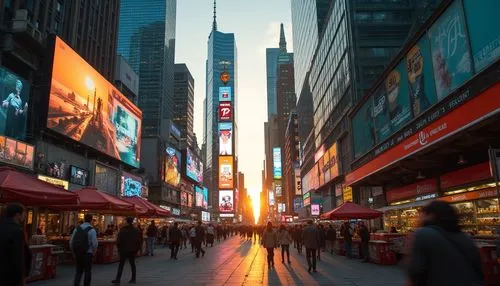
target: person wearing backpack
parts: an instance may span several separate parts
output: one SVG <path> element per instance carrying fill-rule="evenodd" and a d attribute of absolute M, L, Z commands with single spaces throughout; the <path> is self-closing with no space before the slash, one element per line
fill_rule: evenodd
<path fill-rule="evenodd" d="M 83 274 L 85 274 L 84 281 L 84 286 L 88 286 L 91 284 L 92 268 L 92 264 L 93 256 L 97 250 L 98 244 L 96 231 L 91 224 L 93 217 L 91 214 L 86 214 L 84 218 L 84 223 L 82 224 L 74 230 L 70 240 L 70 246 L 76 259 L 76 273 L 74 281 L 74 286 L 79 286 Z"/>

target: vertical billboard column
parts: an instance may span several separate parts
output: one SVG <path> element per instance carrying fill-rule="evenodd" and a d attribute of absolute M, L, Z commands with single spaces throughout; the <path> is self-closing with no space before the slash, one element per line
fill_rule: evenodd
<path fill-rule="evenodd" d="M 218 171 L 219 181 L 218 187 L 219 191 L 219 212 L 224 215 L 220 217 L 234 217 L 235 207 L 236 209 L 235 192 L 235 164 L 234 153 L 235 147 L 233 117 L 233 96 L 231 86 L 220 86 L 219 91 L 218 120 L 219 152 L 219 173 Z M 228 83 L 223 81 L 224 84 Z"/>

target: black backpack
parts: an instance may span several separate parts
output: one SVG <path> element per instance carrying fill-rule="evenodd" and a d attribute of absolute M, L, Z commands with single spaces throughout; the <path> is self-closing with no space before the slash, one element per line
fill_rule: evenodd
<path fill-rule="evenodd" d="M 86 254 L 88 250 L 89 246 L 89 242 L 88 235 L 89 231 L 93 228 L 90 226 L 82 230 L 82 228 L 81 227 L 77 227 L 74 234 L 71 247 L 73 251 L 76 256 L 82 256 Z"/>

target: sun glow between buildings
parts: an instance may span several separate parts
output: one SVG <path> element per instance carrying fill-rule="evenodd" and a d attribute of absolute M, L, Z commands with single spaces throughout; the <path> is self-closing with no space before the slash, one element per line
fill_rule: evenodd
<path fill-rule="evenodd" d="M 260 193 L 259 189 L 255 188 L 249 188 L 249 190 L 248 194 L 251 198 L 252 202 L 253 214 L 254 214 L 255 224 L 258 222 L 260 215 Z"/>

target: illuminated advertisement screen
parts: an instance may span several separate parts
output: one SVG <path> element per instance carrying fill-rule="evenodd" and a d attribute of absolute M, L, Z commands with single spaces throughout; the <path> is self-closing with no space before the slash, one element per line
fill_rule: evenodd
<path fill-rule="evenodd" d="M 275 182 L 275 196 L 277 197 L 281 197 L 282 195 L 282 187 L 281 182 Z"/>
<path fill-rule="evenodd" d="M 301 196 L 302 194 L 302 184 L 300 170 L 301 169 L 297 168 L 295 170 L 294 168 L 295 184 L 295 195 Z"/>
<path fill-rule="evenodd" d="M 269 204 L 270 206 L 274 206 L 275 204 L 275 200 L 274 193 L 275 192 L 271 191 L 269 193 Z"/>
<path fill-rule="evenodd" d="M 219 193 L 219 211 L 221 212 L 225 212 L 225 213 L 234 211 L 234 198 L 233 191 L 229 190 L 220 190 Z"/>
<path fill-rule="evenodd" d="M 224 87 L 219 87 L 219 101 L 222 102 L 231 102 L 232 100 L 232 94 L 231 87 L 223 86 Z"/>
<path fill-rule="evenodd" d="M 274 149 L 273 147 L 273 169 L 274 179 L 281 179 L 282 175 L 281 156 L 281 150 L 279 147 L 275 147 Z"/>
<path fill-rule="evenodd" d="M 12 139 L 4 136 L 0 136 L 0 162 L 21 167 L 33 170 L 34 160 L 34 146 Z"/>
<path fill-rule="evenodd" d="M 206 209 L 207 207 L 208 209 L 208 188 L 204 187 L 203 190 L 203 196 L 202 207 Z"/>
<path fill-rule="evenodd" d="M 187 147 L 186 154 L 186 175 L 191 179 L 199 183 L 203 183 L 203 164 L 201 160 L 188 148 Z"/>
<path fill-rule="evenodd" d="M 312 204 L 311 207 L 311 215 L 315 216 L 319 216 L 320 212 L 320 205 L 318 204 Z"/>
<path fill-rule="evenodd" d="M 176 149 L 170 146 L 167 146 L 166 149 L 164 164 L 164 181 L 168 184 L 175 187 L 179 187 L 181 182 L 181 153 Z"/>
<path fill-rule="evenodd" d="M 188 194 L 188 207 L 192 207 L 193 205 L 193 196 L 192 194 Z"/>
<path fill-rule="evenodd" d="M 184 206 L 188 206 L 188 193 L 187 193 L 183 191 L 181 193 L 181 205 Z"/>
<path fill-rule="evenodd" d="M 196 207 L 202 207 L 203 205 L 203 189 L 197 186 L 195 187 L 196 205 Z"/>
<path fill-rule="evenodd" d="M 202 222 L 210 222 L 210 214 L 211 213 L 204 211 L 201 212 L 202 216 Z"/>
<path fill-rule="evenodd" d="M 221 102 L 220 101 L 218 110 L 219 116 L 219 121 L 231 121 L 232 119 L 232 106 L 231 102 Z"/>
<path fill-rule="evenodd" d="M 0 134 L 18 140 L 25 140 L 28 112 L 28 105 L 30 93 L 30 85 L 22 78 L 4 68 L 0 68 L 0 97 L 1 101 L 0 110 Z"/>
<path fill-rule="evenodd" d="M 80 168 L 79 168 L 75 166 L 71 166 L 70 177 L 70 182 L 74 184 L 83 185 L 81 186 L 86 186 L 88 185 L 89 173 L 87 170 Z"/>
<path fill-rule="evenodd" d="M 232 123 L 228 122 L 224 123 L 220 123 L 218 124 L 219 134 L 219 155 L 224 156 L 228 155 L 228 156 L 232 155 L 232 142 L 233 128 Z"/>
<path fill-rule="evenodd" d="M 233 157 L 229 156 L 220 156 L 219 159 L 219 188 L 222 189 L 231 189 L 234 187 L 233 182 Z"/>
<path fill-rule="evenodd" d="M 142 112 L 110 83 L 86 62 L 64 42 L 60 38 L 56 38 L 48 112 L 47 127 L 57 132 L 135 167 L 140 167 L 140 145 Z"/>
<path fill-rule="evenodd" d="M 303 199 L 301 197 L 297 197 L 295 198 L 294 199 L 294 212 L 298 212 L 303 206 Z"/>
<path fill-rule="evenodd" d="M 130 174 L 124 172 L 121 178 L 121 195 L 124 197 L 130 197 L 141 196 L 142 190 L 142 180 L 139 178 Z"/>
<path fill-rule="evenodd" d="M 286 205 L 283 203 L 278 203 L 278 212 L 281 213 L 286 212 Z"/>

